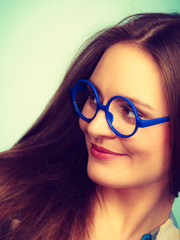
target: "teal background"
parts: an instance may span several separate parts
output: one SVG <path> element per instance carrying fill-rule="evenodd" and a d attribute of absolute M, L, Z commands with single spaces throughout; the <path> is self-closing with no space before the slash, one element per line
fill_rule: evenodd
<path fill-rule="evenodd" d="M 119 21 L 124 17 L 134 13 L 143 12 L 176 12 L 180 11 L 180 0 L 93 0 L 30 0 L 0 0 L 0 108 L 1 112 L 0 117 L 0 151 L 6 150 L 14 144 L 17 140 L 33 123 L 42 111 L 57 88 L 73 56 L 84 41 L 93 33 L 100 29 L 113 24 Z M 180 199 L 178 198 L 175 202 L 173 209 L 180 227 Z"/>

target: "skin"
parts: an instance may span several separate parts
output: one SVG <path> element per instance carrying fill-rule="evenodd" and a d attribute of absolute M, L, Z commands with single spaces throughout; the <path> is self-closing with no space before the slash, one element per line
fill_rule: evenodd
<path fill-rule="evenodd" d="M 139 128 L 135 135 L 127 139 L 119 137 L 111 130 L 107 124 L 104 111 L 100 110 L 96 116 L 90 123 L 80 119 L 79 121 L 80 127 L 84 133 L 89 156 L 87 170 L 89 176 L 92 180 L 103 188 L 104 198 L 95 204 L 94 215 L 94 226 L 91 232 L 92 239 L 97 240 L 103 239 L 140 240 L 143 234 L 151 232 L 166 221 L 170 214 L 173 201 L 170 199 L 168 187 L 168 174 L 170 162 L 169 135 L 169 122 L 145 128 Z M 161 75 L 151 55 L 146 51 L 131 43 L 118 43 L 106 50 L 95 69 L 90 80 L 100 92 L 103 104 L 106 104 L 109 99 L 117 94 L 131 99 L 137 108 L 149 119 L 168 116 L 168 112 L 166 100 L 162 88 L 162 84 Z M 113 152 L 113 154 L 104 153 L 100 148 L 101 147 Z M 137 99 L 142 102 L 137 104 Z M 148 107 L 143 105 L 145 104 L 150 106 Z"/>

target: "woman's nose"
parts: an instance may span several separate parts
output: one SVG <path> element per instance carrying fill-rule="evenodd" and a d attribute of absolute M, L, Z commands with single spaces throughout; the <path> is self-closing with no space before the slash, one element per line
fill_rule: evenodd
<path fill-rule="evenodd" d="M 99 110 L 95 117 L 92 121 L 88 123 L 87 130 L 88 133 L 92 136 L 97 137 L 95 138 L 102 137 L 107 137 L 111 138 L 116 137 L 116 135 L 111 129 L 108 124 L 106 119 L 105 112 L 103 110 Z"/>

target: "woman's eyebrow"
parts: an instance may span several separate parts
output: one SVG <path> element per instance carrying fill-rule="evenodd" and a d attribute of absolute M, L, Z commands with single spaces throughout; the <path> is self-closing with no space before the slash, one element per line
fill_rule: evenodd
<path fill-rule="evenodd" d="M 132 103 L 140 105 L 149 109 L 150 110 L 158 111 L 155 109 L 150 105 L 149 104 L 142 101 L 136 98 L 132 98 L 127 96 L 124 96 L 132 102 Z"/>
<path fill-rule="evenodd" d="M 147 108 L 152 111 L 158 111 L 152 107 L 152 106 L 147 103 L 144 102 L 137 98 L 121 95 L 121 96 L 125 97 L 131 101 L 132 103 L 140 105 L 143 107 Z M 101 92 L 95 83 L 90 79 L 89 80 L 95 87 L 99 95 L 100 93 L 101 95 Z"/>

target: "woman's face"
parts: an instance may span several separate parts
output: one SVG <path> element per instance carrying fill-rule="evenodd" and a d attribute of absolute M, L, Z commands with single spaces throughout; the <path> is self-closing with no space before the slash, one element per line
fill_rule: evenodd
<path fill-rule="evenodd" d="M 80 127 L 84 133 L 89 156 L 87 169 L 89 177 L 95 182 L 104 186 L 121 188 L 147 186 L 152 183 L 157 183 L 168 179 L 168 172 L 170 159 L 169 144 L 169 124 L 168 122 L 144 128 L 138 128 L 137 132 L 131 138 L 122 138 L 117 136 L 109 127 L 106 121 L 105 112 L 100 110 L 91 122 L 87 122 L 81 119 L 79 121 Z M 109 48 L 103 55 L 91 76 L 90 81 L 95 85 L 104 105 L 112 97 L 118 95 L 126 97 L 132 100 L 132 101 L 139 111 L 145 115 L 147 119 L 150 119 L 168 116 L 167 106 L 162 87 L 161 75 L 151 55 L 145 51 L 132 44 L 126 43 L 118 43 Z"/>

